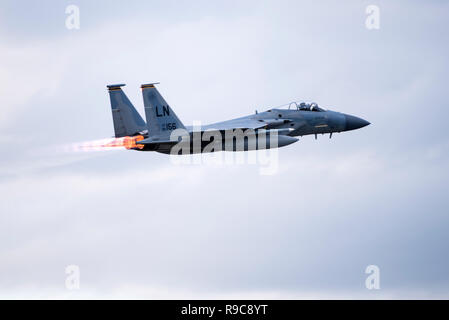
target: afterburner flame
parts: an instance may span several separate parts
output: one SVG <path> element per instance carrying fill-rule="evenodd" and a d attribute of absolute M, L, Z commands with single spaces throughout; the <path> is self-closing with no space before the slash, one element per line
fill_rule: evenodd
<path fill-rule="evenodd" d="M 145 138 L 141 135 L 130 137 L 129 136 L 121 138 L 117 138 L 113 139 L 110 143 L 103 145 L 103 147 L 124 147 L 129 150 L 130 149 L 143 149 L 144 145 L 142 144 L 138 144 L 138 140 L 139 142 Z"/>
<path fill-rule="evenodd" d="M 143 149 L 145 145 L 137 143 L 145 138 L 141 135 L 131 137 L 129 136 L 118 138 L 105 139 L 99 140 L 89 141 L 78 143 L 72 144 L 69 149 L 72 151 L 96 151 L 113 150 L 119 148 L 124 148 L 128 150 L 131 149 Z"/>

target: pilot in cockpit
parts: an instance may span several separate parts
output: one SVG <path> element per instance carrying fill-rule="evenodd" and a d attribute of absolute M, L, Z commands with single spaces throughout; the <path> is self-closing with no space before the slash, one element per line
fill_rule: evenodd
<path fill-rule="evenodd" d="M 322 111 L 324 110 L 320 108 L 317 103 L 313 102 L 310 104 L 304 103 L 306 102 L 301 102 L 299 106 L 298 105 L 298 110 L 305 111 Z"/>

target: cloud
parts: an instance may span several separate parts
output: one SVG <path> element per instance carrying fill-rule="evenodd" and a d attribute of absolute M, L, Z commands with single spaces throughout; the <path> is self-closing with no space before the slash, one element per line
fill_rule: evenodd
<path fill-rule="evenodd" d="M 2 105 L 2 116 L 0 119 L 0 127 L 4 128 L 11 124 L 11 120 L 20 115 L 28 107 L 33 105 L 33 98 L 42 96 L 47 97 L 55 93 L 61 80 L 63 69 L 53 46 L 34 44 L 22 44 L 20 45 L 0 45 L 0 59 L 4 62 L 0 68 L 2 75 L 0 82 L 0 102 Z"/>
<path fill-rule="evenodd" d="M 23 33 L 27 20 L 14 13 L 25 26 L 0 44 L 0 57 L 3 61 L 0 98 L 3 114 L 1 118 L 0 221 L 0 295 L 4 297 L 85 297 L 216 298 L 225 297 L 312 298 L 447 297 L 447 256 L 446 205 L 448 137 L 444 130 L 447 44 L 439 39 L 447 23 L 440 4 L 406 4 L 411 13 L 404 16 L 402 6 L 383 3 L 381 29 L 376 33 L 364 29 L 364 5 L 356 1 L 347 5 L 266 2 L 237 8 L 208 5 L 192 12 L 159 4 L 157 8 L 103 13 L 83 6 L 81 30 L 74 32 L 66 30 Z M 153 153 L 129 152 L 66 154 L 56 147 L 79 141 L 107 138 L 113 131 L 105 84 L 126 81 L 125 91 L 138 109 L 143 110 L 138 85 L 150 81 L 161 81 L 160 90 L 186 125 L 199 118 L 204 123 L 236 117 L 295 99 L 317 100 L 323 107 L 363 116 L 373 124 L 361 130 L 325 137 L 303 137 L 298 143 L 279 150 L 279 171 L 275 175 L 261 176 L 257 165 L 174 165 L 167 156 Z M 83 291 L 75 293 L 65 291 L 65 266 L 75 263 L 81 267 Z M 372 294 L 364 289 L 365 267 L 374 263 L 380 266 L 382 291 Z M 422 15 L 423 10 L 434 14 L 431 21 Z"/>

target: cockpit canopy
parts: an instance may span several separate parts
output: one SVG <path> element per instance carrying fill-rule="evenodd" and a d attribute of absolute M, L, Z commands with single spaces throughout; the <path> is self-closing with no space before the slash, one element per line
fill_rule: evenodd
<path fill-rule="evenodd" d="M 290 102 L 292 103 L 282 105 L 275 107 L 276 109 L 288 107 L 288 110 L 294 110 L 303 111 L 322 112 L 326 111 L 326 110 L 319 107 L 317 103 L 313 102 L 312 103 L 308 103 L 302 102 L 299 104 L 296 102 Z M 271 113 L 272 109 L 271 109 L 270 109 L 266 111 Z M 256 113 L 257 115 L 257 110 Z"/>
<path fill-rule="evenodd" d="M 296 105 L 298 111 L 299 110 L 304 111 L 308 111 L 323 112 L 324 110 L 319 107 L 317 103 L 313 102 L 309 104 L 304 102 L 302 102 L 298 105 Z"/>

